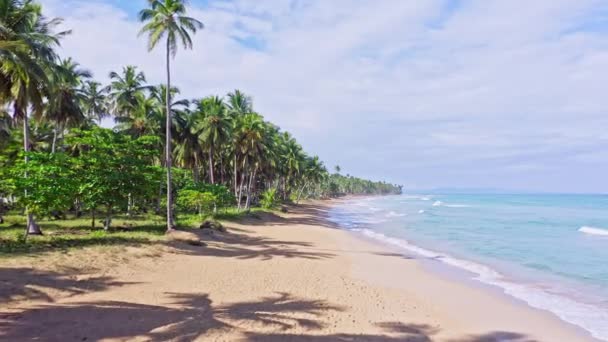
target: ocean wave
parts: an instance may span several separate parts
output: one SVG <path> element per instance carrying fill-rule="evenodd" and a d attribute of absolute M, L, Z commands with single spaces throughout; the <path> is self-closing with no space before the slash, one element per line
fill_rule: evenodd
<path fill-rule="evenodd" d="M 608 236 L 608 230 L 603 228 L 598 228 L 594 227 L 582 226 L 578 231 L 583 233 L 591 235 Z"/>
<path fill-rule="evenodd" d="M 401 213 L 396 213 L 395 211 L 391 211 L 384 216 L 389 217 L 402 217 L 407 216 L 407 214 Z"/>
<path fill-rule="evenodd" d="M 499 287 L 507 294 L 524 301 L 530 306 L 551 312 L 565 321 L 583 328 L 588 331 L 596 338 L 608 341 L 608 313 L 601 308 L 585 303 L 580 302 L 565 296 L 547 292 L 540 288 L 525 284 L 517 283 L 508 280 L 499 272 L 488 266 L 475 262 L 456 258 L 450 255 L 429 250 L 412 244 L 405 240 L 391 237 L 366 229 L 351 229 L 370 238 L 375 239 L 387 244 L 404 249 L 430 259 L 437 260 L 451 266 L 459 268 L 474 274 L 474 279 L 483 283 Z"/>
<path fill-rule="evenodd" d="M 464 208 L 471 207 L 470 205 L 462 204 L 447 204 L 441 201 L 435 201 L 432 206 L 434 207 L 445 206 L 443 207 L 456 208 Z"/>

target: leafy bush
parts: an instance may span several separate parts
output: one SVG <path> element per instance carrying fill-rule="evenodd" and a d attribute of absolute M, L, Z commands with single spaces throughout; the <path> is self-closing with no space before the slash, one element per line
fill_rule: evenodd
<path fill-rule="evenodd" d="M 276 208 L 279 203 L 279 202 L 277 194 L 277 190 L 274 188 L 270 188 L 265 191 L 261 194 L 260 205 L 265 209 L 272 209 Z"/>
<path fill-rule="evenodd" d="M 196 212 L 202 219 L 203 213 L 210 213 L 213 211 L 217 201 L 216 197 L 210 192 L 205 192 L 194 190 L 180 190 L 177 197 L 176 201 L 176 205 L 182 210 L 189 212 Z"/>

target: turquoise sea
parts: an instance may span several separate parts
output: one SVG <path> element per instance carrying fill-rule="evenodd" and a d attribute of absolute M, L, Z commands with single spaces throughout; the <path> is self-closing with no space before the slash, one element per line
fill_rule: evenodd
<path fill-rule="evenodd" d="M 505 293 L 537 308 L 549 311 L 566 321 L 587 330 L 596 338 L 608 341 L 608 195 L 564 195 L 450 194 L 446 195 L 406 195 L 349 199 L 334 207 L 330 213 L 330 219 L 345 228 L 427 259 L 464 270 L 471 278 L 483 283 L 499 287 Z"/>

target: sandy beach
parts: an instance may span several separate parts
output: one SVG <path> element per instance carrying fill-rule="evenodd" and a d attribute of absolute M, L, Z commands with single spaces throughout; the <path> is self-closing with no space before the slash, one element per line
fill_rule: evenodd
<path fill-rule="evenodd" d="M 2 261 L 0 272 L 0 340 L 7 341 L 318 341 L 445 341 L 457 342 L 514 341 L 591 341 L 591 337 L 545 312 L 529 308 L 493 291 L 470 285 L 430 271 L 414 256 L 405 255 L 360 238 L 331 224 L 324 217 L 330 202 L 317 201 L 291 208 L 289 214 L 265 215 L 239 223 L 227 223 L 228 234 L 178 233 L 170 244 L 136 247 L 98 247 L 53 254 L 35 258 L 21 257 Z"/>

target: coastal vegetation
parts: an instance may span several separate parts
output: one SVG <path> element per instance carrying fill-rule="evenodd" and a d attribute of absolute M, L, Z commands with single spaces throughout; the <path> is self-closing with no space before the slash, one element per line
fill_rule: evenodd
<path fill-rule="evenodd" d="M 166 53 L 166 84 L 150 84 L 142 70 L 132 65 L 110 72 L 107 86 L 93 77 L 92 73 L 72 59 L 57 55 L 57 48 L 70 31 L 58 31 L 62 19 L 46 17 L 40 4 L 30 0 L 0 0 L 0 223 L 11 226 L 0 231 L 0 245 L 23 240 L 22 236 L 42 234 L 41 226 L 56 232 L 58 227 L 76 235 L 78 229 L 96 230 L 102 228 L 101 232 L 77 240 L 96 241 L 106 236 L 116 221 L 123 222 L 118 226 L 134 228 L 121 238 L 142 238 L 133 229 L 155 236 L 176 227 L 197 225 L 206 217 L 248 212 L 259 205 L 272 210 L 282 203 L 296 203 L 307 198 L 328 198 L 351 194 L 392 194 L 401 192 L 400 186 L 341 175 L 338 166 L 332 174 L 319 158 L 307 153 L 291 134 L 282 130 L 255 110 L 252 98 L 240 90 L 229 91 L 225 96 L 207 95 L 187 100 L 171 82 L 171 61 L 180 47 L 192 48 L 192 35 L 204 27 L 201 21 L 188 17 L 182 0 L 149 1 L 149 7 L 139 13 L 143 25 L 140 35 L 147 36 L 150 50 L 162 43 Z M 101 126 L 112 117 L 116 125 L 110 129 Z M 55 238 L 53 243 L 60 245 L 63 238 Z M 27 234 L 17 234 L 23 228 Z"/>

